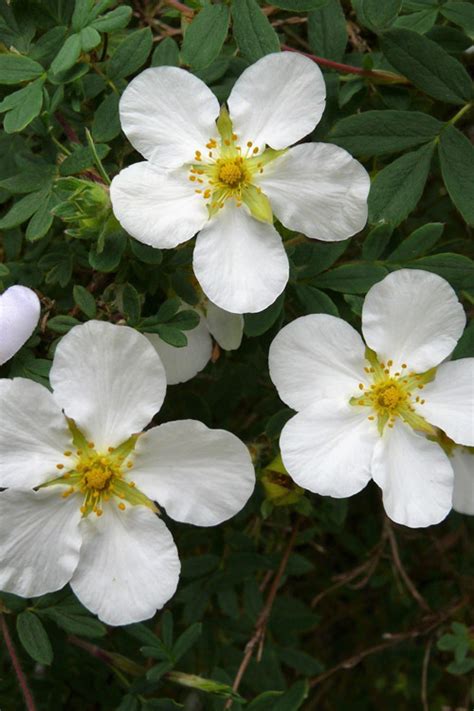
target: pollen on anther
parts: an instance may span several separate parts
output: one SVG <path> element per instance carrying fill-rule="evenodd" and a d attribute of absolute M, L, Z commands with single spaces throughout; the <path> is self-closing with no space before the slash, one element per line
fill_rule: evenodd
<path fill-rule="evenodd" d="M 132 488 L 133 488 L 137 485 L 136 484 L 134 481 L 130 481 L 129 483 L 128 481 L 128 485 Z"/>
<path fill-rule="evenodd" d="M 259 150 L 258 147 L 254 147 L 252 152 L 255 154 L 258 153 Z"/>
<path fill-rule="evenodd" d="M 424 386 L 425 385 L 421 384 L 417 386 L 420 390 L 424 388 Z"/>
<path fill-rule="evenodd" d="M 129 461 L 128 463 L 127 461 L 127 466 L 128 468 L 132 468 L 133 466 L 133 462 Z"/>
<path fill-rule="evenodd" d="M 361 383 L 360 382 L 358 386 L 360 390 L 363 390 L 365 386 L 363 386 L 365 385 Z"/>
<path fill-rule="evenodd" d="M 64 455 L 64 456 L 68 457 L 72 455 L 72 452 L 68 450 L 63 453 Z"/>
<path fill-rule="evenodd" d="M 88 447 L 89 449 L 93 449 L 95 446 L 96 445 L 92 442 L 88 442 Z"/>
<path fill-rule="evenodd" d="M 374 419 L 375 421 L 375 417 L 373 416 L 369 416 L 368 419 L 369 420 L 373 421 Z"/>
<path fill-rule="evenodd" d="M 252 147 L 253 144 L 252 141 L 248 141 L 247 143 L 247 147 L 249 148 Z"/>
<path fill-rule="evenodd" d="M 233 141 L 237 140 L 237 134 L 233 133 L 232 136 L 232 140 L 235 140 Z"/>
<path fill-rule="evenodd" d="M 64 465 L 62 464 L 58 464 L 57 463 L 56 468 L 60 470 L 64 468 Z"/>
<path fill-rule="evenodd" d="M 401 367 L 404 369 L 406 369 L 408 367 L 407 364 L 403 363 Z"/>
<path fill-rule="evenodd" d="M 388 360 L 387 362 L 387 366 L 391 367 L 393 365 L 393 361 L 392 360 Z"/>
<path fill-rule="evenodd" d="M 123 511 L 124 509 L 125 511 L 126 507 L 124 503 L 119 503 L 118 506 L 119 509 Z"/>
<path fill-rule="evenodd" d="M 189 175 L 189 180 L 194 182 L 195 180 L 196 182 L 196 176 L 192 175 L 190 177 Z"/>
<path fill-rule="evenodd" d="M 96 509 L 95 512 L 98 517 L 102 516 L 103 512 L 103 510 L 101 509 Z"/>

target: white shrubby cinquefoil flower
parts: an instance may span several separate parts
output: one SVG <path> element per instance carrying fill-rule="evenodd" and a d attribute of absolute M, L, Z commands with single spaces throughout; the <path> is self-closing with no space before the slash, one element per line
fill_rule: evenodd
<path fill-rule="evenodd" d="M 180 564 L 176 547 L 154 501 L 176 520 L 202 526 L 215 525 L 238 513 L 253 492 L 255 477 L 248 449 L 237 437 L 223 430 L 211 430 L 193 419 L 171 422 L 141 432 L 162 405 L 166 389 L 165 372 L 157 353 L 145 337 L 135 330 L 98 321 L 91 321 L 73 328 L 57 345 L 50 377 L 53 392 L 35 382 L 21 378 L 0 380 L 0 409 L 3 417 L 0 432 L 0 486 L 9 488 L 0 494 L 0 589 L 25 597 L 37 596 L 62 588 L 68 581 L 81 602 L 108 624 L 121 625 L 149 618 L 174 594 L 179 578 Z"/>
<path fill-rule="evenodd" d="M 298 484 L 314 492 L 335 497 L 348 497 L 360 491 L 371 478 L 382 488 L 385 511 L 396 522 L 414 527 L 431 525 L 442 520 L 452 507 L 453 469 L 450 459 L 437 441 L 446 435 L 456 443 L 474 446 L 474 358 L 447 361 L 463 331 L 466 319 L 463 309 L 449 283 L 433 273 L 402 269 L 389 275 L 370 289 L 365 299 L 362 312 L 362 330 L 367 348 L 356 330 L 339 318 L 321 314 L 298 318 L 281 330 L 272 343 L 269 358 L 270 374 L 282 400 L 299 412 L 284 426 L 280 442 L 283 461 L 288 471 Z"/>
<path fill-rule="evenodd" d="M 197 77 L 179 67 L 151 67 L 132 80 L 119 101 L 121 126 L 132 144 L 147 160 L 123 169 L 112 181 L 111 197 L 114 213 L 124 228 L 136 239 L 154 247 L 173 248 L 198 234 L 193 261 L 195 275 L 208 298 L 221 308 L 234 313 L 259 312 L 273 303 L 288 282 L 289 266 L 282 239 L 273 225 L 274 216 L 288 229 L 298 231 L 311 238 L 329 241 L 343 240 L 359 232 L 366 224 L 369 177 L 363 166 L 340 147 L 323 143 L 308 143 L 292 146 L 313 130 L 324 112 L 326 91 L 323 75 L 314 62 L 296 53 L 284 52 L 265 56 L 244 71 L 235 84 L 227 102 L 228 109 L 221 108 L 212 91 Z"/>
<path fill-rule="evenodd" d="M 462 447 L 454 445 L 447 449 L 454 472 L 453 509 L 463 514 L 474 515 L 474 448 L 470 447 Z"/>
<path fill-rule="evenodd" d="M 32 334 L 38 322 L 40 314 L 40 302 L 34 291 L 27 287 L 16 285 L 7 289 L 0 297 L 0 365 L 9 360 L 25 343 Z"/>
<path fill-rule="evenodd" d="M 167 343 L 157 334 L 145 334 L 157 351 L 165 368 L 167 384 L 171 385 L 188 381 L 205 368 L 212 355 L 213 345 L 212 336 L 223 350 L 235 350 L 239 348 L 243 334 L 244 321 L 242 315 L 230 313 L 218 307 L 203 297 L 197 306 L 193 307 L 183 302 L 182 309 L 194 308 L 199 315 L 200 319 L 199 324 L 192 330 L 186 331 L 187 345 L 183 347 L 175 347 Z"/>

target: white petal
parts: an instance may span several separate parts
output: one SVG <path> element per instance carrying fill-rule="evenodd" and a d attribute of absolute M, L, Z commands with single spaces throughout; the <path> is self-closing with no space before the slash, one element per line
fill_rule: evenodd
<path fill-rule="evenodd" d="M 194 420 L 182 420 L 161 425 L 146 432 L 138 439 L 133 475 L 137 487 L 166 509 L 167 514 L 176 520 L 202 526 L 216 525 L 238 513 L 243 507 L 252 493 L 255 483 L 254 470 L 247 447 L 235 435 L 223 430 L 213 430 Z"/>
<path fill-rule="evenodd" d="M 40 491 L 16 490 L 8 490 L 0 493 L 0 589 L 26 598 L 38 596 L 61 589 L 70 580 L 78 562 L 81 539 L 79 531 L 80 509 L 81 503 L 78 496 L 61 497 L 65 487 L 54 486 Z"/>
<path fill-rule="evenodd" d="M 16 378 L 12 380 L 4 379 L 0 380 L 0 411 L 1 415 L 0 436 L 0 487 L 34 487 L 60 475 L 56 465 L 61 464 L 67 468 L 68 458 L 64 456 L 64 452 L 72 449 L 72 442 L 65 417 L 47 388 L 33 381 L 22 378 Z"/>
<path fill-rule="evenodd" d="M 453 508 L 460 513 L 474 515 L 474 451 L 459 447 L 455 447 L 450 458 L 454 473 Z"/>
<path fill-rule="evenodd" d="M 474 358 L 466 358 L 441 364 L 437 370 L 435 380 L 425 385 L 422 396 L 426 403 L 418 407 L 418 412 L 424 416 L 430 423 L 440 428 L 454 441 L 459 444 L 474 446 Z"/>
<path fill-rule="evenodd" d="M 438 364 L 452 352 L 464 329 L 466 318 L 462 307 L 449 283 L 438 275 L 420 270 L 402 269 L 390 274 L 371 288 L 366 296 L 362 313 L 362 331 L 368 346 L 376 352 L 382 361 L 392 359 L 396 371 L 403 363 L 416 372 L 423 372 Z"/>
<path fill-rule="evenodd" d="M 291 407 L 299 411 L 311 405 L 321 398 L 343 398 L 347 401 L 359 392 L 358 384 L 365 381 L 364 368 L 366 364 L 364 357 L 365 347 L 359 334 L 346 322 L 339 318 L 324 314 L 315 314 L 298 318 L 283 328 L 277 335 L 270 346 L 269 357 L 270 376 L 277 389 L 281 399 Z"/>
<path fill-rule="evenodd" d="M 50 376 L 55 399 L 64 409 L 67 415 L 75 420 L 78 427 L 99 450 L 105 450 L 110 446 L 117 446 L 133 434 L 141 431 L 161 407 L 166 392 L 166 378 L 164 368 L 155 350 L 145 337 L 132 328 L 96 321 L 91 321 L 73 328 L 62 338 L 56 350 Z"/>
<path fill-rule="evenodd" d="M 0 365 L 9 360 L 24 344 L 32 334 L 38 322 L 40 314 L 40 302 L 34 291 L 24 286 L 15 285 L 7 289 L 0 297 Z"/>
<path fill-rule="evenodd" d="M 279 234 L 273 226 L 252 218 L 244 206 L 238 208 L 234 205 L 226 205 L 217 215 L 207 223 L 198 236 L 194 252 L 194 270 L 202 288 L 209 299 L 223 309 L 238 314 L 261 311 L 274 302 L 284 289 L 288 280 L 289 268 L 288 259 Z"/>
<path fill-rule="evenodd" d="M 375 444 L 378 438 L 376 426 L 367 420 L 367 413 L 361 413 L 361 409 L 333 400 L 322 400 L 299 413 L 288 421 L 283 429 L 280 439 L 281 454 L 285 467 L 297 484 L 315 493 L 339 498 L 351 496 L 363 489 L 371 478 L 370 465 Z"/>
<path fill-rule="evenodd" d="M 298 141 L 312 131 L 322 116 L 325 106 L 326 89 L 323 76 L 316 64 L 309 59 L 296 53 L 282 52 L 267 55 L 245 70 L 235 84 L 228 100 L 229 110 L 235 132 L 238 136 L 241 146 L 251 141 L 261 149 L 265 143 L 275 149 L 282 149 Z"/>
<path fill-rule="evenodd" d="M 438 523 L 446 517 L 451 508 L 453 484 L 453 471 L 449 459 L 438 444 L 415 432 L 408 426 L 397 419 L 393 429 L 389 430 L 385 428 L 384 435 L 379 440 L 375 448 L 372 469 L 373 478 L 383 491 L 383 501 L 386 512 L 393 521 L 411 527 L 424 527 Z"/>
<path fill-rule="evenodd" d="M 202 317 L 197 327 L 185 332 L 188 342 L 185 347 L 175 347 L 165 342 L 156 334 L 145 334 L 157 352 L 164 366 L 168 385 L 172 385 L 188 381 L 205 368 L 211 357 L 212 351 L 212 341 L 205 321 Z"/>
<path fill-rule="evenodd" d="M 187 71 L 173 67 L 148 68 L 133 79 L 125 90 L 120 101 L 120 117 L 122 128 L 132 144 L 144 157 L 158 165 L 165 167 L 176 167 L 193 160 L 195 151 L 204 149 L 205 144 L 216 134 L 216 120 L 219 113 L 219 103 L 209 88 L 199 79 Z"/>
<path fill-rule="evenodd" d="M 187 178 L 187 169 L 181 169 L 168 173 L 146 162 L 130 165 L 115 176 L 110 187 L 110 195 L 114 213 L 124 229 L 139 241 L 151 246 L 166 249 L 175 247 L 193 237 L 208 220 L 208 212 L 204 201 L 200 195 L 196 194 L 194 188 Z"/>
<path fill-rule="evenodd" d="M 111 625 L 124 625 L 150 618 L 172 597 L 178 584 L 180 569 L 178 553 L 172 537 L 165 524 L 149 509 L 143 506 L 128 506 L 121 512 L 115 503 L 110 502 L 104 509 L 103 517 L 91 515 L 81 521 L 80 528 L 83 539 L 80 560 L 71 582 L 71 588 L 84 606 L 97 615 L 105 623 Z"/>
<path fill-rule="evenodd" d="M 209 331 L 222 349 L 229 351 L 239 349 L 243 337 L 244 321 L 243 316 L 239 314 L 231 313 L 220 308 L 208 300 L 206 305 L 206 319 Z"/>
<path fill-rule="evenodd" d="M 290 229 L 304 233 L 307 237 L 328 241 L 344 240 L 362 230 L 367 220 L 367 199 L 370 187 L 370 178 L 364 167 L 343 149 L 329 144 L 317 143 L 308 143 L 293 147 L 282 156 L 266 166 L 262 175 L 257 178 L 258 183 L 270 201 L 274 212 L 283 225 Z"/>

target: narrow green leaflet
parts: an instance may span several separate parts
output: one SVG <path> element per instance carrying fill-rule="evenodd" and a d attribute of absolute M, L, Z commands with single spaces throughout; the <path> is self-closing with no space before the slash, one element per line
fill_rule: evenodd
<path fill-rule="evenodd" d="M 370 24 L 373 29 L 381 30 L 387 28 L 392 25 L 401 9 L 402 5 L 402 0 L 362 0 L 361 6 L 362 5 L 364 16 Z"/>
<path fill-rule="evenodd" d="M 329 136 L 331 141 L 344 148 L 354 155 L 367 157 L 388 154 L 402 151 L 433 140 L 439 135 L 443 127 L 441 122 L 425 113 L 414 111 L 380 110 L 374 110 L 357 114 L 343 119 L 336 124 Z"/>
<path fill-rule="evenodd" d="M 119 95 L 114 92 L 110 94 L 106 95 L 96 111 L 92 124 L 92 136 L 95 141 L 104 142 L 108 142 L 117 136 L 121 131 L 119 116 Z"/>
<path fill-rule="evenodd" d="M 53 659 L 53 651 L 47 634 L 42 623 L 36 615 L 29 611 L 24 611 L 19 614 L 17 618 L 17 632 L 21 643 L 24 648 L 33 659 L 41 664 L 50 665 Z"/>
<path fill-rule="evenodd" d="M 80 34 L 76 33 L 67 38 L 64 44 L 51 64 L 51 71 L 55 74 L 68 70 L 77 62 L 82 50 L 82 46 Z"/>
<path fill-rule="evenodd" d="M 88 318 L 93 319 L 96 315 L 96 303 L 92 294 L 84 287 L 82 285 L 76 284 L 73 288 L 73 294 L 74 302 L 78 307 Z"/>
<path fill-rule="evenodd" d="M 46 193 L 43 189 L 29 194 L 17 201 L 11 208 L 0 220 L 0 228 L 5 229 L 9 229 L 17 226 L 21 224 L 31 217 L 40 207 L 45 197 Z"/>
<path fill-rule="evenodd" d="M 276 301 L 264 310 L 260 312 L 247 314 L 245 316 L 245 326 L 244 331 L 246 335 L 252 337 L 259 336 L 268 331 L 278 318 L 282 310 L 284 302 L 284 292 L 276 300 Z"/>
<path fill-rule="evenodd" d="M 13 93 L 17 96 L 11 95 L 4 101 L 7 103 L 8 99 L 15 100 L 15 104 L 11 110 L 7 113 L 4 119 L 4 128 L 6 133 L 14 133 L 25 129 L 40 112 L 43 104 L 43 89 L 44 79 L 39 77 L 36 81 L 32 82 L 18 92 Z"/>
<path fill-rule="evenodd" d="M 316 286 L 325 289 L 327 288 L 339 292 L 353 294 L 361 293 L 365 294 L 372 285 L 384 278 L 388 271 L 383 267 L 376 264 L 360 262 L 353 262 L 351 263 L 342 265 L 320 275 L 311 282 Z"/>
<path fill-rule="evenodd" d="M 398 17 L 392 27 L 408 29 L 419 34 L 424 34 L 432 28 L 436 21 L 438 14 L 438 8 L 433 8 L 435 9 L 423 10 Z"/>
<path fill-rule="evenodd" d="M 132 8 L 128 6 L 119 6 L 110 12 L 98 18 L 91 23 L 89 26 L 100 32 L 108 33 L 126 27 L 132 15 Z"/>
<path fill-rule="evenodd" d="M 422 147 L 399 158 L 379 172 L 372 184 L 368 200 L 369 210 L 369 221 L 373 223 L 384 221 L 396 226 L 402 222 L 412 211 L 416 206 L 423 192 L 429 172 L 435 143 L 433 142 Z"/>
<path fill-rule="evenodd" d="M 383 34 L 380 41 L 382 49 L 389 62 L 418 88 L 436 99 L 454 104 L 462 104 L 471 99 L 472 95 L 472 82 L 464 67 L 434 42 L 418 33 L 403 29 L 394 29 Z"/>
<path fill-rule="evenodd" d="M 474 225 L 474 147 L 466 136 L 453 126 L 448 126 L 441 134 L 438 148 L 443 179 L 451 199 L 468 224 Z"/>
<path fill-rule="evenodd" d="M 373 228 L 365 238 L 362 249 L 362 257 L 367 260 L 375 260 L 380 258 L 389 243 L 393 233 L 393 227 L 388 224 L 380 224 Z"/>
<path fill-rule="evenodd" d="M 119 79 L 124 78 L 135 72 L 144 65 L 151 51 L 153 40 L 151 31 L 148 27 L 143 29 L 137 30 L 131 33 L 120 43 L 112 57 L 109 61 L 107 67 L 107 73 L 110 78 L 115 81 Z"/>
<path fill-rule="evenodd" d="M 335 316 L 339 315 L 338 309 L 330 297 L 324 292 L 317 288 L 307 284 L 294 284 L 294 289 L 298 299 L 303 307 L 304 313 L 308 314 L 319 313 L 326 313 Z"/>
<path fill-rule="evenodd" d="M 343 57 L 347 42 L 347 33 L 345 17 L 339 0 L 327 0 L 327 2 L 320 8 L 309 14 L 308 19 L 308 39 L 312 51 L 316 54 L 335 61 L 340 61 Z"/>
<path fill-rule="evenodd" d="M 152 55 L 151 62 L 151 66 L 179 66 L 179 48 L 176 42 L 170 37 L 166 37 L 163 41 L 158 44 Z"/>
<path fill-rule="evenodd" d="M 319 8 L 326 4 L 327 4 L 328 0 L 278 0 L 271 4 L 275 6 L 287 10 L 297 12 L 314 10 Z"/>
<path fill-rule="evenodd" d="M 229 9 L 224 5 L 207 5 L 200 11 L 186 31 L 183 42 L 181 52 L 183 60 L 193 68 L 198 70 L 207 67 L 218 55 L 226 38 L 229 21 Z"/>
<path fill-rule="evenodd" d="M 472 3 L 463 1 L 450 0 L 442 5 L 440 9 L 441 13 L 445 18 L 464 29 L 470 37 L 474 37 L 474 6 Z"/>
<path fill-rule="evenodd" d="M 444 224 L 440 223 L 429 223 L 417 229 L 401 242 L 396 249 L 392 251 L 388 258 L 388 261 L 403 261 L 413 259 L 421 256 L 427 252 L 438 242 L 442 235 L 444 228 Z"/>
<path fill-rule="evenodd" d="M 0 84 L 9 85 L 13 85 L 21 82 L 35 79 L 41 75 L 44 71 L 43 67 L 37 62 L 25 56 L 16 54 L 0 54 Z"/>
<path fill-rule="evenodd" d="M 276 33 L 269 21 L 262 12 L 256 0 L 233 0 L 232 7 L 233 32 L 235 40 L 239 49 L 244 57 L 251 62 L 256 61 L 265 55 L 280 50 L 280 44 Z"/>

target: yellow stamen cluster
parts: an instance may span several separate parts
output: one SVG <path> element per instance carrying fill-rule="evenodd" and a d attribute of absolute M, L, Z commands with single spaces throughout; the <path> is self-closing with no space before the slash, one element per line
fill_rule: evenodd
<path fill-rule="evenodd" d="M 368 388 L 364 383 L 359 383 L 359 390 L 363 391 L 362 395 L 352 398 L 350 403 L 356 406 L 369 407 L 372 412 L 367 418 L 372 421 L 376 419 L 380 434 L 382 435 L 385 425 L 392 429 L 398 416 L 413 428 L 432 434 L 434 430 L 417 411 L 416 406 L 424 404 L 425 400 L 414 394 L 418 389 L 422 390 L 425 384 L 434 378 L 435 369 L 419 374 L 407 371 L 407 364 L 402 364 L 400 371 L 392 373 L 393 362 L 389 360 L 386 364 L 378 361 L 376 354 L 368 348 L 365 353 L 369 364 L 364 370 L 373 381 Z"/>

